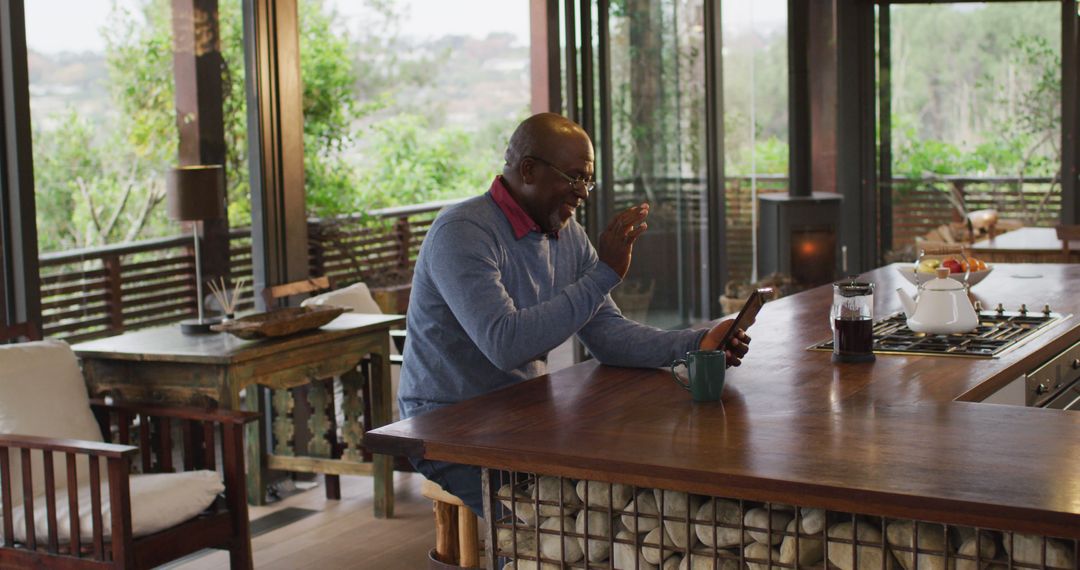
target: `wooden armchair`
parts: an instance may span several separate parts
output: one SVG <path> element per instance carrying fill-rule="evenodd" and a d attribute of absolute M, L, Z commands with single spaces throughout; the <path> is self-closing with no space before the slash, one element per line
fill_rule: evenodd
<path fill-rule="evenodd" d="M 1062 243 L 1063 263 L 1070 263 L 1070 241 L 1080 241 L 1080 225 L 1058 225 L 1056 228 L 1057 237 Z"/>
<path fill-rule="evenodd" d="M 0 431 L 7 432 L 0 436 L 0 495 L 3 543 L 0 547 L 0 567 L 112 568 L 150 568 L 205 548 L 228 549 L 232 568 L 252 568 L 252 561 L 245 487 L 243 440 L 244 424 L 257 419 L 257 413 L 88 400 L 73 354 L 62 342 L 48 341 L 0 347 Z M 45 369 L 31 378 L 27 372 L 35 367 Z M 12 433 L 21 426 L 33 431 Z"/>

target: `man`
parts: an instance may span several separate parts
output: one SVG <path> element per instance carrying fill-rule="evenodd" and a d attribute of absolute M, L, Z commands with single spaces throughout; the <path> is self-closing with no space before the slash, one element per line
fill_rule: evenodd
<path fill-rule="evenodd" d="M 648 203 L 619 212 L 600 237 L 597 252 L 573 216 L 593 188 L 594 155 L 591 140 L 580 126 L 559 115 L 544 112 L 522 121 L 509 140 L 503 174 L 494 180 L 488 192 L 446 209 L 431 226 L 417 260 L 407 317 L 407 339 L 399 393 L 401 417 L 410 417 L 547 373 L 547 353 L 576 334 L 592 355 L 604 364 L 632 367 L 663 367 L 692 349 L 716 350 L 731 321 L 725 321 L 707 330 L 666 331 L 625 319 L 608 294 L 628 272 L 634 242 L 647 228 Z M 480 514 L 483 505 L 479 467 L 418 459 L 416 468 Z M 728 365 L 739 365 L 750 338 L 740 331 L 726 348 Z"/>

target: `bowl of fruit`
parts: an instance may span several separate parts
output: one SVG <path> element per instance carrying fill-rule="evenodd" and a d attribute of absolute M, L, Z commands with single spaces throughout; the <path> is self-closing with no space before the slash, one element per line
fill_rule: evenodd
<path fill-rule="evenodd" d="M 994 269 L 983 261 L 973 257 L 949 257 L 944 259 L 934 258 L 923 258 L 915 265 L 900 265 L 897 269 L 908 281 L 915 285 L 926 282 L 935 278 L 935 272 L 938 267 L 947 267 L 950 271 L 950 277 L 959 281 L 963 281 L 965 272 L 970 268 L 967 281 L 969 286 L 974 286 L 983 280 Z"/>

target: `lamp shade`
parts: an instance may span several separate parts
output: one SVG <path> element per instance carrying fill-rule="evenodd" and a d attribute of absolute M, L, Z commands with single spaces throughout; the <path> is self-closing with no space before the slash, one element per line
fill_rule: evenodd
<path fill-rule="evenodd" d="M 220 218 L 224 216 L 224 191 L 225 187 L 224 168 L 220 165 L 200 165 L 174 168 L 169 171 L 167 177 L 167 191 L 166 202 L 168 215 L 171 219 L 183 221 L 205 220 Z"/>

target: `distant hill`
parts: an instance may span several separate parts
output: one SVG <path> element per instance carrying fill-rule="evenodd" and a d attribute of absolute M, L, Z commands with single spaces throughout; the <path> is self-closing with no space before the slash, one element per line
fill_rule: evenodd
<path fill-rule="evenodd" d="M 27 57 L 30 88 L 32 121 L 36 128 L 50 128 L 56 121 L 66 117 L 71 108 L 94 124 L 101 124 L 108 119 L 110 105 L 107 84 L 108 76 L 104 54 L 89 52 L 72 53 L 66 52 L 51 54 L 30 50 Z"/>

